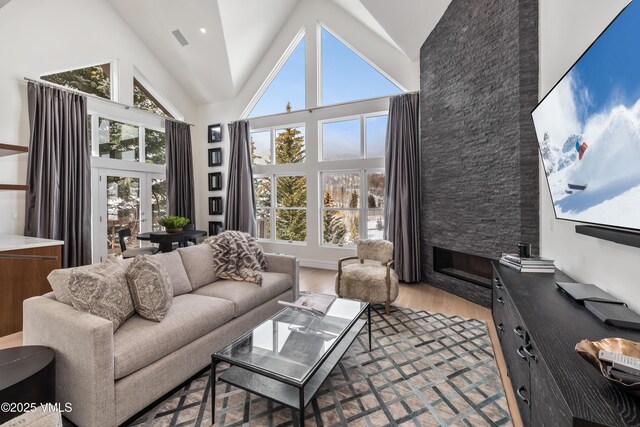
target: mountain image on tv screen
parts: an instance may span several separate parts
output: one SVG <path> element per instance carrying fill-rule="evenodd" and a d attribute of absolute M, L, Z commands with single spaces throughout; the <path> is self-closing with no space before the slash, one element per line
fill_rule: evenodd
<path fill-rule="evenodd" d="M 636 0 L 627 6 L 541 102 L 532 114 L 541 153 L 555 211 L 557 218 L 640 230 L 640 0 Z"/>

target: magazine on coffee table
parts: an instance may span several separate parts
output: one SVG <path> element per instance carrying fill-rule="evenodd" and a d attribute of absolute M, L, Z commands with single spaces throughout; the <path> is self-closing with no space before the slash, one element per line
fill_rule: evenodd
<path fill-rule="evenodd" d="M 324 316 L 329 310 L 332 304 L 336 300 L 337 296 L 317 293 L 307 293 L 300 296 L 296 301 L 292 302 L 282 301 L 283 300 L 278 301 L 279 304 L 300 309 L 311 311 Z"/>

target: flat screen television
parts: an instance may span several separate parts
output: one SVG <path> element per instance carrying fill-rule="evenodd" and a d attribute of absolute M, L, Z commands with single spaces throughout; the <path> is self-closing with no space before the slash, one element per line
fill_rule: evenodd
<path fill-rule="evenodd" d="M 605 30 L 537 106 L 532 114 L 540 150 L 556 216 L 560 219 L 636 230 L 640 229 L 640 0 L 635 0 L 628 5 Z"/>

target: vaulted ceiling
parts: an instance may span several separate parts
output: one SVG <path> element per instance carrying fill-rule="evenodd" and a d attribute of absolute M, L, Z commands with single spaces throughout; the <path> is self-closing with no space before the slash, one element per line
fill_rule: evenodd
<path fill-rule="evenodd" d="M 197 103 L 202 104 L 220 101 L 236 97 L 287 20 L 302 1 L 332 1 L 383 39 L 414 61 L 419 58 L 419 49 L 446 9 L 451 0 L 402 0 L 398 1 L 380 0 L 188 0 L 184 1 L 166 0 L 107 0 L 123 19 L 167 68 Z M 189 44 L 183 47 L 171 33 L 177 28 Z M 201 32 L 201 28 L 206 29 L 206 33 Z"/>

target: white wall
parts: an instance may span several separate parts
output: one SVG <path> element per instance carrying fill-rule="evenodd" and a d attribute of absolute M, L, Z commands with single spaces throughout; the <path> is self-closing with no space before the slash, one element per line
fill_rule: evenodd
<path fill-rule="evenodd" d="M 301 28 L 306 29 L 306 52 L 308 57 L 314 53 L 317 41 L 316 26 L 318 21 L 328 27 L 400 85 L 410 91 L 419 90 L 419 63 L 411 60 L 396 47 L 380 37 L 331 1 L 303 0 L 295 9 L 238 96 L 234 99 L 201 107 L 198 121 L 194 135 L 194 166 L 196 179 L 197 211 L 197 223 L 202 227 L 210 221 L 222 221 L 222 216 L 208 216 L 208 196 L 226 196 L 225 192 L 207 192 L 207 173 L 217 171 L 223 171 L 223 183 L 226 189 L 229 148 L 227 123 L 240 119 L 242 113 L 258 91 Z M 353 255 L 355 250 L 344 248 L 323 248 L 318 245 L 318 232 L 308 228 L 308 241 L 306 245 L 271 243 L 263 243 L 266 251 L 288 253 L 298 256 L 307 265 L 336 268 L 338 258 Z M 307 69 L 307 108 L 316 106 L 317 95 L 315 83 L 317 66 L 315 62 Z M 223 146 L 223 168 L 208 168 L 207 163 L 207 148 Z M 219 144 L 206 142 L 207 124 L 223 123 L 223 141 Z M 309 190 L 308 203 L 308 219 L 311 223 L 319 214 L 319 203 L 315 194 Z M 311 128 L 307 127 L 307 152 L 317 151 L 317 137 L 310 136 Z M 300 113 L 300 120 L 292 118 L 293 122 L 304 121 L 307 114 Z M 309 176 L 308 186 L 313 183 L 314 176 Z M 380 110 L 388 109 L 387 102 Z"/>
<path fill-rule="evenodd" d="M 189 122 L 197 118 L 197 107 L 179 84 L 129 28 L 105 0 L 14 0 L 0 9 L 0 142 L 28 146 L 29 136 L 25 77 L 37 78 L 43 74 L 110 62 L 116 60 L 120 78 L 119 101 L 130 104 L 134 66 Z M 22 234 L 24 225 L 24 192 L 0 191 L 0 234 Z M 0 158 L 0 183 L 24 183 L 26 178 L 27 155 Z"/>
<path fill-rule="evenodd" d="M 557 266 L 578 281 L 595 284 L 628 303 L 635 311 L 640 311 L 640 281 L 638 277 L 638 264 L 640 260 L 640 249 L 621 245 L 574 233 L 576 223 L 556 220 L 554 214 L 550 196 L 541 163 L 540 168 L 540 238 L 542 255 L 555 259 Z M 626 0 L 540 0 L 540 99 L 546 94 L 629 1 Z"/>

